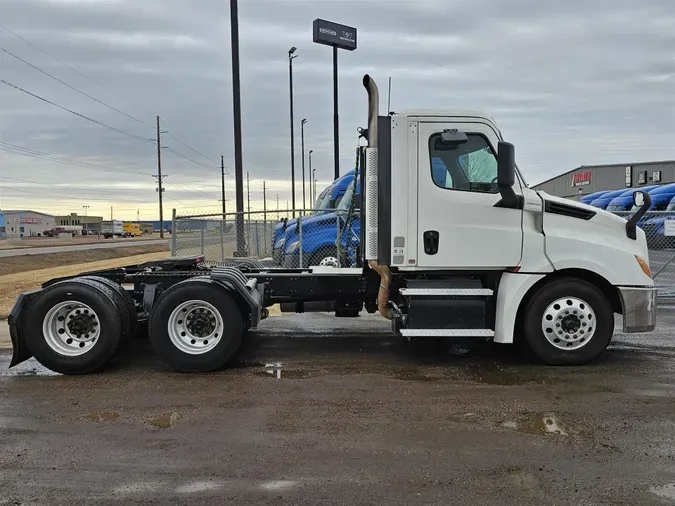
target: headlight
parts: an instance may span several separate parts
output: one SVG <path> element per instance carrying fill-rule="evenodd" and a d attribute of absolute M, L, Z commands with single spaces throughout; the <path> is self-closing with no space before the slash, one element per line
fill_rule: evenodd
<path fill-rule="evenodd" d="M 300 241 L 295 241 L 288 246 L 286 250 L 287 253 L 292 253 L 296 252 L 299 248 L 300 244 Z"/>
<path fill-rule="evenodd" d="M 282 238 L 278 240 L 274 247 L 274 249 L 276 249 L 283 248 L 283 247 L 285 243 L 285 237 L 282 237 Z"/>

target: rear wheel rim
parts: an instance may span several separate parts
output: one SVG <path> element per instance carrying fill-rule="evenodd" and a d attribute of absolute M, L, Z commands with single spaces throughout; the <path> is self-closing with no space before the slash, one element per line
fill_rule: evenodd
<path fill-rule="evenodd" d="M 75 357 L 88 353 L 94 346 L 99 339 L 101 330 L 99 317 L 91 307 L 79 301 L 64 301 L 53 306 L 44 317 L 42 329 L 45 342 L 53 351 L 62 356 Z"/>
<path fill-rule="evenodd" d="M 182 352 L 191 355 L 199 355 L 207 353 L 215 348 L 220 342 L 222 338 L 224 327 L 223 319 L 219 311 L 210 303 L 200 300 L 190 300 L 181 304 L 174 309 L 168 319 L 168 335 L 173 345 Z"/>
<path fill-rule="evenodd" d="M 549 305 L 542 316 L 541 325 L 542 331 L 548 342 L 559 350 L 570 351 L 577 350 L 587 345 L 593 337 L 596 331 L 597 322 L 595 313 L 590 305 L 585 301 L 577 297 L 565 297 L 556 300 Z"/>

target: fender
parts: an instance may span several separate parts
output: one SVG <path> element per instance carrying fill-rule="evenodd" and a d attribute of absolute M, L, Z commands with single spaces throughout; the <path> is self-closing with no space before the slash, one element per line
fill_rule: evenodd
<path fill-rule="evenodd" d="M 534 285 L 545 277 L 545 274 L 533 274 L 507 273 L 502 274 L 499 284 L 496 305 L 496 313 L 494 342 L 505 344 L 514 343 L 514 333 L 517 314 L 523 299 L 528 292 Z"/>
<path fill-rule="evenodd" d="M 9 316 L 8 321 L 13 349 L 13 355 L 9 367 L 13 367 L 31 358 L 33 355 L 26 344 L 21 323 L 26 312 L 38 295 L 43 290 L 37 290 L 20 294 Z"/>

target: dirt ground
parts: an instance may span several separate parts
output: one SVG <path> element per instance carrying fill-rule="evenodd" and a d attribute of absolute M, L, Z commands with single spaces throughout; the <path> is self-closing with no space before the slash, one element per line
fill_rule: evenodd
<path fill-rule="evenodd" d="M 11 274 L 0 275 L 0 319 L 6 318 L 10 311 L 18 295 L 23 292 L 39 288 L 42 283 L 54 278 L 73 275 L 83 272 L 136 264 L 164 258 L 170 256 L 164 244 L 155 246 L 145 246 L 137 248 L 125 248 L 117 250 L 99 250 L 43 255 L 27 257 L 13 257 L 0 260 L 0 273 L 4 270 L 11 270 Z M 53 263 L 59 265 L 47 268 L 26 270 L 31 266 L 48 264 Z M 142 255 L 135 249 L 145 251 Z M 41 260 L 42 256 L 51 258 Z"/>
<path fill-rule="evenodd" d="M 9 249 L 14 249 L 38 247 L 45 247 L 68 246 L 83 244 L 87 244 L 103 242 L 111 242 L 113 239 L 106 239 L 96 236 L 78 236 L 70 240 L 62 240 L 58 238 L 40 237 L 30 237 L 17 240 L 12 240 L 0 239 L 0 250 Z M 122 241 L 129 242 L 144 240 L 159 239 L 159 233 L 155 233 L 136 238 L 117 238 L 113 240 L 117 243 Z M 165 234 L 165 239 L 170 238 L 170 234 Z"/>
<path fill-rule="evenodd" d="M 666 505 L 675 503 L 675 344 L 675 313 L 660 313 L 658 331 L 645 335 L 622 335 L 619 331 L 609 349 L 596 363 L 581 367 L 549 367 L 524 361 L 513 347 L 477 340 L 425 341 L 411 347 L 389 332 L 389 322 L 370 316 L 341 320 L 320 313 L 267 318 L 259 330 L 246 335 L 246 345 L 231 368 L 211 374 L 178 374 L 170 372 L 152 353 L 147 339 L 131 340 L 112 366 L 99 375 L 76 377 L 53 375 L 32 360 L 8 371 L 9 352 L 0 352 L 0 504 L 70 505 L 74 504 L 289 505 L 536 505 Z"/>
<path fill-rule="evenodd" d="M 91 262 L 108 260 L 151 253 L 163 252 L 168 257 L 168 245 L 164 242 L 155 244 L 121 248 L 99 249 L 53 253 L 25 256 L 16 256 L 4 258 L 0 258 L 0 276 L 17 273 Z"/>

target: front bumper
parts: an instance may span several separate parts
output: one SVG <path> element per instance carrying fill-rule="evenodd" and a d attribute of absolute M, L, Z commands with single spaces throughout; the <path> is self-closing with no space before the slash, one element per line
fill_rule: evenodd
<path fill-rule="evenodd" d="M 656 299 L 657 289 L 653 287 L 646 288 L 626 287 L 618 287 L 620 295 L 623 312 L 623 329 L 626 333 L 649 332 L 655 330 L 656 318 Z"/>

